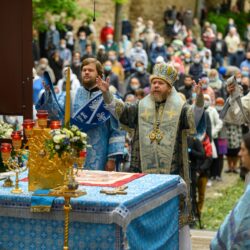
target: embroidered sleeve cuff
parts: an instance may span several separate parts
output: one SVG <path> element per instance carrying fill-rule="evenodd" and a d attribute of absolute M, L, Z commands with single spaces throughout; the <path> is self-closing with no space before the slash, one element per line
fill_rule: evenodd
<path fill-rule="evenodd" d="M 234 103 L 235 103 L 235 99 L 231 99 L 233 98 L 230 96 L 228 98 L 228 102 L 230 106 Z"/>
<path fill-rule="evenodd" d="M 109 91 L 105 92 L 103 92 L 103 98 L 105 103 L 109 105 L 110 104 L 111 104 L 114 98 L 111 92 Z"/>
<path fill-rule="evenodd" d="M 204 98 L 203 93 L 199 93 L 201 94 L 197 95 L 196 102 L 196 106 L 199 107 L 203 107 L 204 105 Z"/>

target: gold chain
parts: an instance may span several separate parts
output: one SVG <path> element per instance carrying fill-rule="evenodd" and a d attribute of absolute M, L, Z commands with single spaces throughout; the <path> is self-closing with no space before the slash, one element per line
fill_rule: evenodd
<path fill-rule="evenodd" d="M 163 138 L 164 134 L 159 128 L 163 117 L 164 106 L 162 105 L 161 104 L 157 110 L 156 109 L 155 121 L 153 126 L 153 130 L 149 133 L 149 138 L 151 141 L 152 144 L 155 140 L 159 145 Z"/>

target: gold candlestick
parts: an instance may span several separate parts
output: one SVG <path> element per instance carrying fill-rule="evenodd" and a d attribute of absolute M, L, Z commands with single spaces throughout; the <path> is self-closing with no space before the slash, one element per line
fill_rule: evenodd
<path fill-rule="evenodd" d="M 70 201 L 70 197 L 65 197 L 65 201 L 64 208 L 65 215 L 64 232 L 64 245 L 63 249 L 66 250 L 70 249 L 69 248 L 68 245 L 69 229 L 69 215 L 71 208 Z"/>
<path fill-rule="evenodd" d="M 23 193 L 23 191 L 20 187 L 19 189 L 19 176 L 18 172 L 15 172 L 16 176 L 15 181 L 15 187 L 11 192 L 11 193 L 18 194 Z"/>
<path fill-rule="evenodd" d="M 19 194 L 23 192 L 21 188 L 19 188 L 19 173 L 23 172 L 27 170 L 27 167 L 23 167 L 23 160 L 22 158 L 24 151 L 25 153 L 25 149 L 21 149 L 22 145 L 22 141 L 21 132 L 19 131 L 13 131 L 11 136 L 12 138 L 12 145 L 8 143 L 2 143 L 1 148 L 1 153 L 4 165 L 6 165 L 8 169 L 14 172 L 16 177 L 15 180 L 15 186 L 13 190 L 11 192 L 15 194 Z M 7 186 L 11 185 L 11 183 L 6 181 L 5 186 Z"/>
<path fill-rule="evenodd" d="M 64 206 L 64 243 L 63 250 L 69 250 L 68 240 L 69 236 L 69 229 L 70 213 L 71 209 L 70 200 L 72 197 L 75 198 L 81 197 L 87 193 L 84 191 L 73 189 L 67 188 L 69 187 L 65 185 L 57 188 L 53 189 L 49 192 L 50 193 L 45 195 L 43 194 L 37 196 L 46 196 L 63 197 L 65 201 Z"/>
<path fill-rule="evenodd" d="M 64 123 L 66 127 L 69 127 L 70 123 L 70 89 L 71 85 L 70 80 L 70 68 L 69 66 L 67 70 L 66 87 L 66 95 L 65 112 Z"/>
<path fill-rule="evenodd" d="M 19 174 L 27 170 L 27 165 L 26 167 L 22 167 L 23 164 L 21 159 L 23 152 L 23 150 L 19 150 L 15 151 L 16 155 L 18 155 L 12 158 L 11 156 L 8 160 L 3 160 L 4 166 L 5 164 L 8 168 L 10 170 L 14 172 L 15 172 L 15 186 L 13 190 L 11 190 L 11 193 L 18 194 L 23 193 L 23 191 L 19 186 Z M 8 186 L 7 184 L 6 186 Z"/>

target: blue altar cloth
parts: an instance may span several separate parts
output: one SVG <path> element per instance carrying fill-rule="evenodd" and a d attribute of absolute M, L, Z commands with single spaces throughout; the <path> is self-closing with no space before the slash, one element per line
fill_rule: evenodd
<path fill-rule="evenodd" d="M 186 186 L 179 176 L 161 175 L 156 175 L 152 174 L 136 179 L 128 184 L 127 195 L 108 196 L 100 193 L 102 187 L 86 186 L 80 186 L 80 189 L 85 189 L 87 195 L 71 200 L 72 210 L 70 216 L 69 243 L 70 250 L 91 249 L 106 250 L 119 249 L 144 250 L 159 249 L 170 250 L 179 249 L 179 229 L 178 225 L 179 213 L 179 194 L 186 195 Z M 31 200 L 32 192 L 27 192 L 27 183 L 20 181 L 20 186 L 24 190 L 24 194 L 16 195 L 10 193 L 11 188 L 4 188 L 0 182 L 0 249 L 12 250 L 19 249 L 53 249 L 57 250 L 63 248 L 63 231 L 64 219 L 63 206 L 64 202 L 63 198 L 55 198 L 51 213 L 34 213 L 30 212 Z"/>
<path fill-rule="evenodd" d="M 36 212 L 36 209 L 38 208 L 40 209 L 42 205 L 44 212 L 49 212 L 51 209 L 53 202 L 56 197 L 50 196 L 47 195 L 49 194 L 50 190 L 48 189 L 39 189 L 34 192 L 31 198 L 31 210 L 32 212 Z M 38 196 L 40 195 L 46 195 L 48 196 Z"/>

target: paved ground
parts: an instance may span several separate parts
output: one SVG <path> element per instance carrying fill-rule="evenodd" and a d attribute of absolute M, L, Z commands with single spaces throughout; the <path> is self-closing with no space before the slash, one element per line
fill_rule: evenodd
<path fill-rule="evenodd" d="M 212 185 L 211 187 L 207 187 L 206 194 L 206 198 L 213 198 L 219 195 L 219 191 L 233 185 L 235 183 L 236 183 L 239 178 L 239 176 L 240 175 L 231 173 L 227 174 L 223 172 L 222 175 L 222 181 L 218 182 L 219 181 L 212 181 Z"/>
<path fill-rule="evenodd" d="M 208 231 L 202 230 L 191 230 L 191 236 L 192 246 L 192 250 L 209 250 L 209 247 L 211 239 L 214 237 L 215 233 L 215 232 Z"/>

